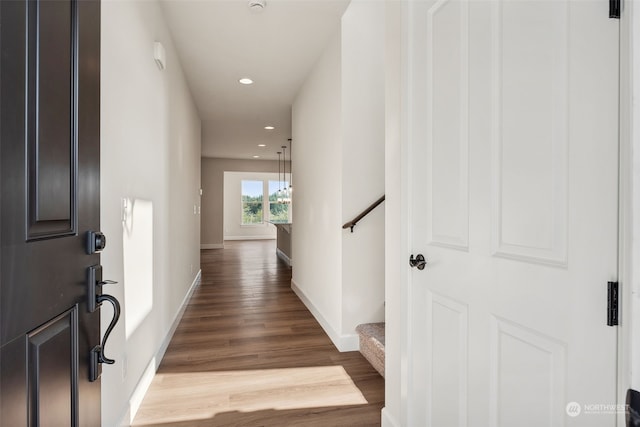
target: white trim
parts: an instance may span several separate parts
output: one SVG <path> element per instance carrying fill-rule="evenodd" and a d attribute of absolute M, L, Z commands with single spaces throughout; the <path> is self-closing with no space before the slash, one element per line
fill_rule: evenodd
<path fill-rule="evenodd" d="M 201 281 L 202 270 L 199 270 L 183 300 L 178 311 L 175 316 L 171 327 L 167 333 L 160 347 L 156 353 L 157 364 L 156 369 L 158 368 L 162 359 L 179 324 L 182 318 L 192 294 L 199 285 Z"/>
<path fill-rule="evenodd" d="M 202 244 L 200 245 L 200 249 L 223 249 L 224 247 L 224 243 L 214 243 L 212 244 Z"/>
<path fill-rule="evenodd" d="M 634 2 L 623 2 L 620 23 L 620 92 L 619 187 L 619 254 L 618 279 L 621 289 L 620 324 L 618 328 L 618 341 L 617 404 L 625 404 L 627 389 L 634 386 L 634 379 L 632 375 L 634 354 L 634 338 L 638 338 L 638 332 L 633 326 L 638 306 L 634 304 L 634 283 L 638 270 L 633 261 L 636 247 L 635 229 L 639 219 L 634 207 L 640 200 L 636 184 L 640 182 L 633 176 L 638 174 L 637 165 L 638 156 L 637 151 L 638 143 L 634 141 L 634 131 L 640 124 L 640 110 L 634 108 L 633 99 L 638 96 L 634 83 L 640 75 L 634 68 L 634 55 L 640 48 L 640 38 L 634 36 L 634 25 L 640 22 L 640 10 L 634 9 Z M 617 427 L 626 425 L 625 414 L 619 410 L 617 418 Z"/>
<path fill-rule="evenodd" d="M 333 343 L 340 352 L 357 351 L 359 348 L 359 338 L 357 334 L 341 334 L 333 328 L 329 322 L 324 317 L 302 290 L 293 279 L 290 284 L 292 289 L 312 314 L 327 334 Z"/>
<path fill-rule="evenodd" d="M 148 390 L 157 371 L 174 334 L 183 316 L 189 301 L 193 293 L 200 283 L 202 272 L 200 269 L 194 279 L 180 306 L 168 331 L 160 346 L 150 361 L 141 378 L 136 385 L 131 395 L 126 413 L 121 418 L 119 426 L 130 426 L 134 419 L 145 395 Z"/>
<path fill-rule="evenodd" d="M 225 235 L 224 240 L 275 240 L 277 236 L 273 235 L 258 235 L 256 236 L 226 236 Z"/>
<path fill-rule="evenodd" d="M 283 251 L 278 248 L 276 248 L 276 252 L 278 257 L 282 259 L 289 267 L 292 267 L 292 261 Z"/>
<path fill-rule="evenodd" d="M 148 390 L 151 385 L 159 364 L 157 361 L 158 360 L 155 355 L 148 364 L 141 378 L 138 382 L 129 400 L 128 410 L 127 413 L 120 424 L 122 426 L 130 426 L 133 422 L 135 417 Z"/>
<path fill-rule="evenodd" d="M 406 56 L 406 45 L 404 9 L 407 2 L 391 0 L 386 0 L 386 45 L 387 57 L 385 61 L 387 69 L 385 80 L 386 89 L 385 114 L 385 189 L 386 195 L 385 210 L 385 315 L 387 334 L 394 339 L 387 339 L 385 350 L 385 361 L 387 378 L 385 382 L 385 406 L 381 414 L 383 427 L 397 427 L 408 425 L 406 414 L 407 401 L 406 372 L 406 338 L 408 321 L 405 317 L 406 297 L 408 290 L 408 277 L 405 265 L 409 253 L 408 240 L 408 205 L 404 187 L 408 181 L 406 177 L 406 144 L 403 140 L 404 124 L 406 114 L 403 89 L 406 83 L 404 79 L 406 67 L 403 63 Z"/>
<path fill-rule="evenodd" d="M 409 83 L 412 78 L 412 68 L 410 51 L 413 47 L 413 40 L 411 34 L 413 27 L 411 18 L 413 4 L 402 1 L 401 5 L 400 44 L 401 52 L 399 124 L 400 132 L 400 198 L 398 202 L 400 206 L 401 217 L 399 228 L 400 244 L 403 250 L 405 259 L 407 255 L 413 253 L 412 231 L 413 199 L 414 182 L 410 179 L 413 173 L 411 136 L 410 131 L 412 95 Z M 414 380 L 412 376 L 412 339 L 413 325 L 411 321 L 412 317 L 412 274 L 409 269 L 403 268 L 399 280 L 401 284 L 399 296 L 401 311 L 396 313 L 402 334 L 399 338 L 399 346 L 400 372 L 400 425 L 409 425 L 412 421 L 413 404 L 411 394 Z"/>
<path fill-rule="evenodd" d="M 127 410 L 124 415 L 120 418 L 120 420 L 117 425 L 119 427 L 130 427 L 132 418 L 130 414 L 131 414 L 129 406 L 127 406 Z"/>
<path fill-rule="evenodd" d="M 386 407 L 383 407 L 381 413 L 381 427 L 400 427 L 400 425 L 387 409 Z"/>

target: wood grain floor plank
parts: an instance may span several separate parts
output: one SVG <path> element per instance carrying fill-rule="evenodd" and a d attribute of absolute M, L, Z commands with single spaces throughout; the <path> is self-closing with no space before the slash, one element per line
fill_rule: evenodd
<path fill-rule="evenodd" d="M 225 242 L 225 249 L 202 250 L 202 282 L 190 301 L 157 373 L 134 421 L 133 426 L 169 426 L 180 427 L 213 426 L 273 427 L 288 426 L 322 427 L 343 426 L 380 426 L 380 411 L 384 404 L 384 380 L 358 352 L 339 353 L 320 326 L 290 288 L 291 270 L 276 257 L 274 241 Z"/>

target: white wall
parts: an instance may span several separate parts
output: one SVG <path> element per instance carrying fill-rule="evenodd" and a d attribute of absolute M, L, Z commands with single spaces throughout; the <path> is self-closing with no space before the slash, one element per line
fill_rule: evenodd
<path fill-rule="evenodd" d="M 353 0 L 342 18 L 342 223 L 348 222 L 383 195 L 385 189 L 385 5 L 382 1 L 361 1 Z M 342 231 L 342 333 L 354 335 L 357 324 L 384 321 L 385 255 L 384 251 L 385 213 L 383 204 L 373 211 L 358 224 L 352 233 L 348 230 Z"/>
<path fill-rule="evenodd" d="M 342 319 L 342 239 L 341 235 L 342 205 L 341 92 L 341 47 L 340 32 L 337 28 L 337 33 L 331 40 L 297 95 L 292 108 L 292 137 L 294 146 L 292 164 L 293 172 L 296 176 L 293 195 L 293 202 L 296 208 L 294 230 L 292 235 L 293 257 L 295 261 L 292 283 L 293 288 L 313 313 L 336 345 L 341 342 Z"/>
<path fill-rule="evenodd" d="M 384 167 L 384 84 L 384 36 L 385 3 L 378 1 L 353 1 L 345 12 L 340 28 L 303 85 L 293 105 L 293 140 L 295 147 L 292 164 L 296 175 L 294 197 L 296 216 L 293 237 L 293 258 L 296 262 L 293 272 L 293 288 L 317 318 L 340 351 L 357 350 L 359 343 L 354 329 L 358 324 L 384 320 L 384 205 L 380 206 L 358 224 L 353 234 L 340 227 L 384 194 L 385 180 Z"/>
<path fill-rule="evenodd" d="M 114 294 L 122 304 L 122 316 L 106 346 L 106 354 L 116 359 L 116 365 L 105 365 L 102 377 L 102 425 L 113 426 L 129 423 L 129 413 L 135 411 L 165 349 L 182 306 L 200 271 L 199 256 L 200 219 L 198 214 L 200 179 L 200 122 L 165 23 L 159 3 L 134 1 L 103 1 L 102 5 L 101 196 L 101 228 L 109 240 L 101 259 L 106 278 L 120 282 L 105 288 L 105 292 Z M 160 72 L 153 60 L 153 41 L 162 41 L 167 53 L 167 68 Z M 102 317 L 102 330 L 106 328 L 113 312 L 105 304 Z M 128 201 L 123 215 L 122 201 Z"/>
<path fill-rule="evenodd" d="M 264 194 L 268 196 L 268 181 L 278 181 L 278 173 L 245 172 L 224 172 L 224 240 L 233 240 L 268 239 L 276 239 L 276 227 L 268 222 L 268 197 L 265 197 L 265 202 L 263 208 L 265 215 L 265 223 L 257 225 L 242 225 L 241 181 L 246 180 L 255 180 L 263 182 Z"/>

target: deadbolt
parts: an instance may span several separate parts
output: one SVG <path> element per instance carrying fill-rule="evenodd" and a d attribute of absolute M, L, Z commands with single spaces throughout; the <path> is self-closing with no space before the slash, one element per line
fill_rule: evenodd
<path fill-rule="evenodd" d="M 87 247 L 86 249 L 88 254 L 92 254 L 97 253 L 103 250 L 106 246 L 106 237 L 103 233 L 94 231 L 87 231 Z"/>

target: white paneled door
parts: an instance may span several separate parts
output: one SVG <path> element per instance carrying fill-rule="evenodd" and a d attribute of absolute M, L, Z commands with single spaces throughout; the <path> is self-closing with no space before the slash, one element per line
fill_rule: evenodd
<path fill-rule="evenodd" d="M 428 262 L 424 270 L 412 269 L 409 297 L 409 419 L 412 426 L 451 427 L 536 427 L 555 426 L 606 427 L 615 425 L 615 412 L 610 405 L 616 403 L 617 328 L 607 326 L 607 282 L 616 280 L 618 220 L 618 20 L 609 19 L 608 0 L 575 0 L 407 1 L 404 16 L 406 25 L 405 86 L 411 215 L 410 243 L 414 255 L 423 254 Z"/>

